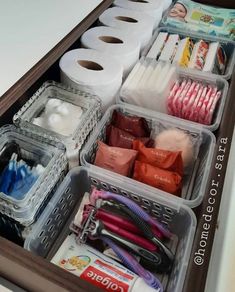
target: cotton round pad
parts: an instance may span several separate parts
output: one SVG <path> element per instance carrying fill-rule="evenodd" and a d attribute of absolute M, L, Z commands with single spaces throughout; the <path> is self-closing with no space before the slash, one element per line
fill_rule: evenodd
<path fill-rule="evenodd" d="M 182 131 L 177 129 L 171 128 L 172 129 L 165 130 L 156 136 L 155 141 L 155 147 L 161 149 L 172 151 L 181 151 L 182 153 L 182 158 L 184 166 L 185 167 L 187 167 L 192 162 L 194 153 L 194 149 L 192 141 L 189 135 Z"/>

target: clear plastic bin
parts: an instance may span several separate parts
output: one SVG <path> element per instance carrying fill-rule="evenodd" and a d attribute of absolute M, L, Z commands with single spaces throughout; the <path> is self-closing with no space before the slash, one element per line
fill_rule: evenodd
<path fill-rule="evenodd" d="M 234 67 L 235 63 L 235 42 L 231 40 L 227 40 L 214 36 L 207 35 L 203 35 L 198 33 L 188 32 L 182 31 L 182 30 L 170 27 L 160 27 L 160 28 L 156 30 L 152 38 L 147 46 L 146 46 L 141 55 L 142 56 L 146 57 L 157 37 L 160 32 L 165 32 L 171 34 L 178 34 L 181 40 L 182 39 L 186 37 L 190 37 L 194 42 L 194 43 L 203 39 L 204 40 L 209 43 L 214 42 L 219 42 L 223 47 L 227 57 L 227 63 L 225 73 L 219 76 L 226 79 L 230 79 L 233 72 Z M 214 72 L 208 73 L 204 72 L 203 73 L 207 74 L 211 74 Z M 201 72 L 203 72 L 196 69 L 195 70 L 196 71 Z"/>
<path fill-rule="evenodd" d="M 196 218 L 193 212 L 186 206 L 179 204 L 179 202 L 173 201 L 157 193 L 154 194 L 143 188 L 141 189 L 136 185 L 125 183 L 117 177 L 111 177 L 107 174 L 101 171 L 94 170 L 83 167 L 75 168 L 70 171 L 57 191 L 55 195 L 53 203 L 45 211 L 35 226 L 30 235 L 26 240 L 24 247 L 34 253 L 42 256 L 46 256 L 54 241 L 58 245 L 56 235 L 62 231 L 63 235 L 59 240 L 61 244 L 69 232 L 68 226 L 66 231 L 62 230 L 62 224 L 58 227 L 58 221 L 63 220 L 63 216 L 56 220 L 56 216 L 64 214 L 67 209 L 69 213 L 71 209 L 69 202 L 74 199 L 78 202 L 80 202 L 85 192 L 90 192 L 93 187 L 117 193 L 132 199 L 170 229 L 175 235 L 176 240 L 174 246 L 175 259 L 172 270 L 170 274 L 159 277 L 162 282 L 166 292 L 178 292 L 182 291 L 183 286 L 192 246 L 196 225 Z M 61 205 L 59 202 L 64 199 L 65 208 L 61 212 Z"/>
<path fill-rule="evenodd" d="M 222 91 L 222 94 L 214 112 L 213 117 L 211 124 L 212 125 L 206 125 L 188 120 L 176 117 L 177 119 L 196 125 L 200 125 L 207 129 L 211 131 L 215 131 L 219 126 L 221 121 L 222 116 L 227 95 L 228 95 L 228 91 L 229 85 L 227 81 L 223 78 L 217 75 L 209 74 L 202 72 L 190 69 L 180 69 L 178 66 L 177 71 L 179 78 L 180 81 L 184 78 L 189 78 L 195 81 L 201 82 L 205 84 L 211 85 L 215 85 L 219 88 L 217 89 Z M 117 97 L 117 103 L 122 103 L 120 104 L 128 103 L 128 98 L 125 98 L 125 94 L 121 88 L 119 95 Z M 151 60 L 152 59 L 146 58 L 146 60 L 150 62 Z M 151 108 L 146 110 L 151 111 Z M 136 107 L 138 106 L 136 105 L 132 105 Z M 152 111 L 155 112 L 156 114 L 156 111 Z"/>
<path fill-rule="evenodd" d="M 63 142 L 65 145 L 67 150 L 67 154 L 71 168 L 79 164 L 79 154 L 84 142 L 101 117 L 101 103 L 98 97 L 85 92 L 74 89 L 53 81 L 47 81 L 37 91 L 24 105 L 14 116 L 13 120 L 15 124 L 22 129 L 35 133 L 43 137 L 48 137 L 53 140 Z M 57 132 L 44 128 L 33 123 L 33 119 L 43 114 L 47 103 L 52 98 L 60 100 L 82 108 L 83 112 L 80 120 L 72 133 L 67 135 L 63 135 Z"/>
<path fill-rule="evenodd" d="M 49 140 L 45 137 L 41 137 L 29 132 L 21 130 L 12 125 L 7 125 L 0 128 L 0 134 L 1 138 L 0 145 L 0 157 L 6 156 L 6 163 L 17 147 L 20 152 L 20 155 L 23 160 L 31 162 L 33 167 L 34 166 L 39 163 L 44 167 L 44 171 L 39 176 L 32 186 L 24 195 L 22 199 L 17 199 L 0 192 L 0 213 L 4 214 L 22 225 L 27 226 L 31 224 L 35 219 L 35 217 L 43 203 L 51 193 L 57 183 L 67 170 L 67 160 L 65 154 L 64 144 Z M 5 166 L 3 162 L 1 164 L 1 173 Z"/>
<path fill-rule="evenodd" d="M 150 112 L 142 108 L 133 107 L 129 105 L 116 105 L 109 108 L 86 144 L 81 154 L 81 160 L 82 164 L 88 166 L 89 168 L 104 172 L 113 177 L 117 177 L 121 180 L 123 184 L 129 183 L 133 186 L 138 185 L 140 190 L 141 188 L 149 192 L 147 193 L 159 194 L 170 199 L 178 201 L 187 205 L 193 208 L 199 205 L 203 199 L 204 193 L 208 179 L 209 171 L 211 164 L 215 143 L 215 136 L 209 131 L 199 126 L 188 123 L 183 120 L 178 119 L 158 113 Z M 98 146 L 97 141 L 99 140 L 104 141 L 106 134 L 106 128 L 109 124 L 114 110 L 121 112 L 129 116 L 138 116 L 146 119 L 151 130 L 153 124 L 159 125 L 163 125 L 170 128 L 171 127 L 181 129 L 193 136 L 197 136 L 200 135 L 202 140 L 198 155 L 193 167 L 192 173 L 184 176 L 183 188 L 181 197 L 177 197 L 171 194 L 132 179 L 99 167 L 94 165 L 93 164 Z"/>

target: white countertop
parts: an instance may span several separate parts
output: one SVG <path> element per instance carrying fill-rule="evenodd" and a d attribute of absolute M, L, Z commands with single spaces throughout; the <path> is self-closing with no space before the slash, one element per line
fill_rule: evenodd
<path fill-rule="evenodd" d="M 101 0 L 40 0 L 36 1 L 32 0 L 0 0 L 0 89 L 0 97 L 13 85 L 66 35 L 103 1 Z"/>
<path fill-rule="evenodd" d="M 235 275 L 234 273 L 235 267 L 235 201 L 235 131 L 234 130 L 233 137 L 229 159 L 224 186 L 222 198 L 218 220 L 218 228 L 216 231 L 213 246 L 210 264 L 208 272 L 207 281 L 205 292 L 235 292 Z"/>

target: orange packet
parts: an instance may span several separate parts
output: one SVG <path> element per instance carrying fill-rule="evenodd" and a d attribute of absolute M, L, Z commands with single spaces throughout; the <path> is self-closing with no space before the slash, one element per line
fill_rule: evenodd
<path fill-rule="evenodd" d="M 98 148 L 95 159 L 94 163 L 95 165 L 120 174 L 126 176 L 130 176 L 133 166 L 135 160 L 137 155 L 137 151 L 130 149 L 126 149 L 118 147 L 112 147 L 107 145 L 100 141 L 98 141 Z"/>
<path fill-rule="evenodd" d="M 158 167 L 163 169 L 168 170 L 175 172 L 177 172 L 181 177 L 183 174 L 183 163 L 181 153 L 181 151 L 176 151 L 176 152 L 155 148 L 147 148 L 141 141 L 137 140 L 134 140 L 132 146 L 133 144 L 133 149 L 138 151 L 137 160 L 143 162 L 150 164 L 150 165 Z"/>
<path fill-rule="evenodd" d="M 182 179 L 182 178 L 178 173 L 165 170 L 159 168 L 146 163 L 140 162 L 141 161 L 136 161 L 134 166 L 134 170 L 133 179 L 145 183 L 149 185 L 157 188 L 169 193 L 179 196 L 181 195 Z"/>

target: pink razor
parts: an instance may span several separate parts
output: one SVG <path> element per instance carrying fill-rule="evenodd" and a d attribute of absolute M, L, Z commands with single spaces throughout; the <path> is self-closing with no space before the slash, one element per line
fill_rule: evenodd
<path fill-rule="evenodd" d="M 95 205 L 96 200 L 99 199 L 104 199 L 115 200 L 123 204 L 129 208 L 133 212 L 146 222 L 152 226 L 154 226 L 159 229 L 164 236 L 168 238 L 172 238 L 172 234 L 168 229 L 155 219 L 151 217 L 148 213 L 143 210 L 140 206 L 130 199 L 120 195 L 109 192 L 104 191 L 100 191 L 94 188 L 90 196 L 90 202 Z"/>
<path fill-rule="evenodd" d="M 132 232 L 136 234 L 141 234 L 141 232 L 132 222 L 125 218 L 119 216 L 115 214 L 115 215 L 110 213 L 105 210 L 101 209 L 98 209 L 96 215 L 96 219 L 99 219 L 103 221 L 109 222 L 118 226 L 128 231 Z M 163 238 L 163 236 L 161 232 L 154 226 L 152 226 L 152 230 L 155 235 L 161 239 Z"/>

